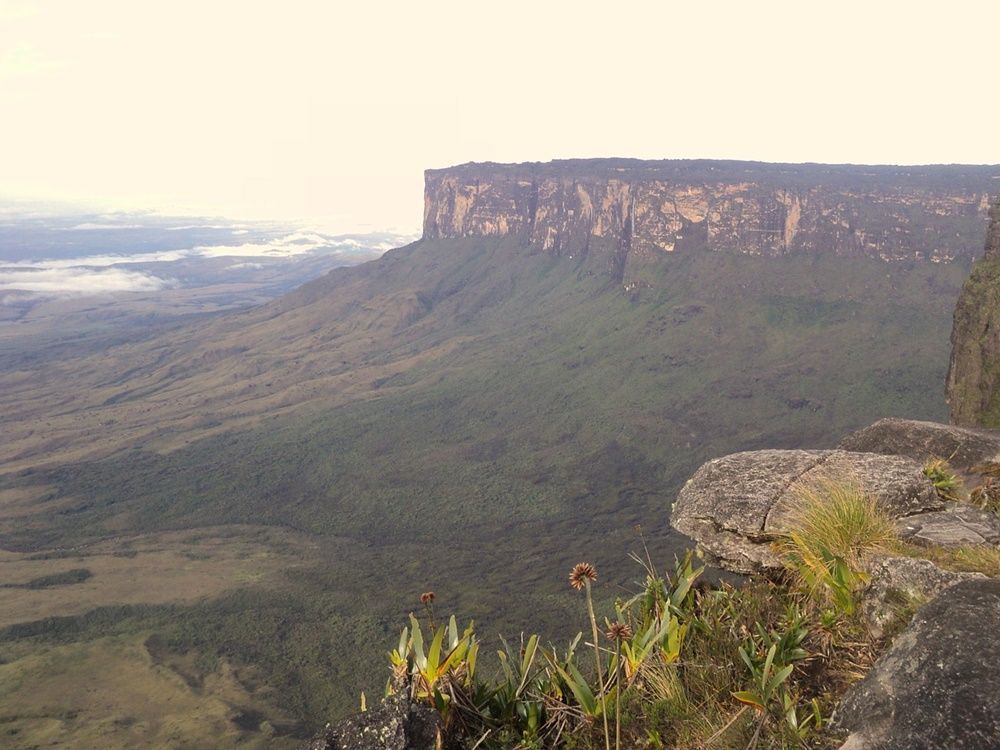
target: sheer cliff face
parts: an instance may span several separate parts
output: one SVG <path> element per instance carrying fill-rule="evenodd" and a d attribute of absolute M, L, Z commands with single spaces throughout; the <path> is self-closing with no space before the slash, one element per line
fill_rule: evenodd
<path fill-rule="evenodd" d="M 914 168 L 796 165 L 695 161 L 641 162 L 630 160 L 575 160 L 525 165 L 473 164 L 426 172 L 424 238 L 518 235 L 546 250 L 564 254 L 604 252 L 620 267 L 627 258 L 706 248 L 775 257 L 791 253 L 827 253 L 876 257 L 887 261 L 928 259 L 939 262 L 977 255 L 991 191 L 1000 189 L 1000 167 L 930 167 Z"/>
<path fill-rule="evenodd" d="M 947 393 L 953 423 L 964 426 L 1000 427 L 1000 200 L 992 209 L 984 255 L 975 265 L 970 277 L 963 287 L 955 312 L 951 341 L 952 353 L 947 381 Z"/>

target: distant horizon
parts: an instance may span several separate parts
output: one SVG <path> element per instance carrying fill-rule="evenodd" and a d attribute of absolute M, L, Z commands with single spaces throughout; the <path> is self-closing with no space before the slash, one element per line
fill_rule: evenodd
<path fill-rule="evenodd" d="M 0 108 L 6 114 L 0 148 L 4 194 L 127 210 L 279 221 L 317 221 L 341 231 L 421 226 L 422 171 L 471 162 L 522 163 L 628 151 L 632 158 L 749 160 L 793 164 L 915 165 L 1000 163 L 1000 146 L 988 107 L 995 29 L 1000 27 L 1000 4 L 955 0 L 945 13 L 898 2 L 846 1 L 833 12 L 784 0 L 715 9 L 639 1 L 611 14 L 603 2 L 541 4 L 515 0 L 500 10 L 447 0 L 428 6 L 386 1 L 357 6 L 305 3 L 276 5 L 180 0 L 165 6 L 110 0 L 82 4 L 45 0 L 5 0 L 0 9 Z"/>
<path fill-rule="evenodd" d="M 214 219 L 237 223 L 286 225 L 317 229 L 328 233 L 343 234 L 365 234 L 382 232 L 403 235 L 420 235 L 422 221 L 408 227 L 371 224 L 356 226 L 336 225 L 337 215 L 302 216 L 296 217 L 254 216 L 186 211 L 180 206 L 149 206 L 121 207 L 83 199 L 74 200 L 31 195 L 6 195 L 0 192 L 0 217 L 16 213 L 7 209 L 23 204 L 41 209 L 51 209 L 51 213 L 41 214 L 55 216 L 92 215 L 99 216 L 147 216 L 165 219 L 173 218 Z M 594 162 L 699 163 L 731 163 L 753 165 L 839 167 L 900 169 L 963 168 L 1000 169 L 1000 163 L 943 162 L 927 163 L 874 163 L 803 161 L 799 162 L 709 157 L 678 157 L 648 158 L 625 156 L 576 156 L 535 161 L 472 161 L 424 168 L 420 174 L 459 168 L 482 166 L 512 167 Z"/>

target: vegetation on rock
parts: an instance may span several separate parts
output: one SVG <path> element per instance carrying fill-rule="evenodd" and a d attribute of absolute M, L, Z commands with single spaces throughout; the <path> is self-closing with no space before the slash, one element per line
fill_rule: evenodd
<path fill-rule="evenodd" d="M 965 426 L 1000 427 L 1000 346 L 996 333 L 1000 324 L 1000 199 L 991 210 L 984 255 L 977 261 L 963 287 L 955 311 L 951 338 L 952 350 L 947 381 L 947 391 L 952 423 Z"/>
<path fill-rule="evenodd" d="M 894 520 L 855 480 L 823 478 L 797 488 L 800 504 L 790 518 L 789 528 L 774 545 L 784 568 L 739 584 L 700 585 L 705 571 L 691 551 L 675 563 L 671 574 L 660 573 L 647 553 L 632 558 L 644 568 L 644 578 L 633 585 L 631 596 L 619 597 L 598 616 L 589 594 L 598 572 L 590 563 L 579 563 L 570 574 L 571 585 L 586 592 L 590 641 L 580 632 L 565 650 L 543 645 L 539 634 L 522 635 L 515 649 L 504 642 L 493 678 L 476 665 L 479 645 L 471 625 L 461 637 L 454 617 L 446 627 L 431 624 L 432 644 L 427 650 L 419 621 L 413 615 L 390 659 L 392 670 L 386 693 L 404 692 L 441 712 L 444 742 L 485 748 L 630 747 L 691 749 L 724 748 L 833 748 L 840 742 L 827 720 L 850 685 L 863 676 L 924 600 L 898 591 L 890 602 L 890 620 L 876 627 L 861 608 L 872 562 L 900 552 L 961 564 L 997 575 L 995 547 L 950 550 L 907 546 L 899 541 Z M 597 653 L 597 664 L 582 657 L 584 647 Z M 597 617 L 603 617 L 605 634 L 598 634 Z"/>

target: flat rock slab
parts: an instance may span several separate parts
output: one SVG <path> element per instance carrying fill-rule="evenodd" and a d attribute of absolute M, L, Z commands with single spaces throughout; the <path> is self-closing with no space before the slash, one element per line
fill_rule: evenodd
<path fill-rule="evenodd" d="M 839 447 L 846 450 L 906 456 L 922 463 L 929 458 L 946 458 L 957 469 L 965 471 L 974 466 L 1000 458 L 1000 430 L 966 428 L 931 422 L 886 417 L 868 427 L 849 435 L 842 440 Z"/>
<path fill-rule="evenodd" d="M 980 510 L 968 504 L 952 503 L 942 510 L 899 519 L 897 523 L 897 528 L 902 539 L 916 544 L 935 545 L 952 548 L 976 545 L 1000 545 L 1000 518 L 996 514 Z"/>
<path fill-rule="evenodd" d="M 752 573 L 781 566 L 778 557 L 769 544 L 788 528 L 787 523 L 798 505 L 801 489 L 823 479 L 854 481 L 878 499 L 881 506 L 894 518 L 926 511 L 943 509 L 944 505 L 923 473 L 921 465 L 910 458 L 839 450 L 764 450 L 732 454 L 705 463 L 681 490 L 672 510 L 671 523 L 678 530 L 692 538 L 724 568 L 741 573 Z"/>
<path fill-rule="evenodd" d="M 835 714 L 833 723 L 850 734 L 840 750 L 995 750 L 1000 747 L 1000 650 L 996 646 L 996 633 L 1000 617 L 1000 580 L 983 578 L 956 583 L 919 610 L 910 624 L 862 680 L 850 688 Z"/>

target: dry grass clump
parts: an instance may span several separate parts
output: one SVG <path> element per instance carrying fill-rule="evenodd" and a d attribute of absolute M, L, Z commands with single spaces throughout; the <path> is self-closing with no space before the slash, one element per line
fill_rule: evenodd
<path fill-rule="evenodd" d="M 969 493 L 969 501 L 980 509 L 1000 515 L 1000 463 L 994 462 L 989 462 L 972 467 L 971 472 L 982 477 L 982 482 Z"/>
<path fill-rule="evenodd" d="M 898 552 L 911 557 L 925 558 L 944 569 L 959 572 L 977 572 L 992 577 L 1000 577 L 1000 549 L 984 545 L 960 547 L 951 549 L 937 546 L 917 546 L 903 543 L 898 546 Z"/>
<path fill-rule="evenodd" d="M 898 539 L 894 521 L 879 505 L 877 500 L 857 482 L 825 478 L 803 487 L 797 492 L 802 504 L 793 519 L 793 530 L 814 550 L 825 548 L 853 563 L 860 562 L 872 553 L 888 549 Z"/>

